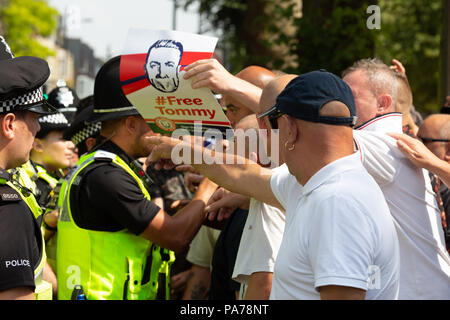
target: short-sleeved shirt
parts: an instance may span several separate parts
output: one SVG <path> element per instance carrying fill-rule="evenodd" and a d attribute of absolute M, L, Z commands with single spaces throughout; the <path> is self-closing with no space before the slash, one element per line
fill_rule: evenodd
<path fill-rule="evenodd" d="M 251 275 L 256 272 L 269 272 L 273 273 L 275 262 L 281 242 L 285 225 L 285 214 L 279 209 L 259 201 L 251 197 L 248 215 L 241 239 L 232 277 L 236 281 L 242 284 L 248 284 Z"/>
<path fill-rule="evenodd" d="M 6 185 L 0 186 L 0 291 L 21 287 L 31 287 L 34 291 L 35 283 L 34 270 L 40 264 L 42 245 L 42 237 L 39 225 L 30 209 L 15 190 Z M 8 197 L 8 195 L 16 195 L 13 197 Z"/>
<path fill-rule="evenodd" d="M 400 286 L 399 299 L 450 299 L 450 258 L 446 249 L 440 212 L 427 170 L 418 168 L 398 149 L 396 140 L 386 134 L 388 132 L 402 133 L 402 115 L 398 113 L 390 113 L 375 118 L 360 126 L 358 130 L 354 130 L 354 140 L 360 152 L 362 164 L 379 185 L 386 199 L 398 233 L 400 249 Z"/>
<path fill-rule="evenodd" d="M 301 186 L 284 165 L 274 170 L 271 180 L 272 191 L 280 203 L 286 210 L 286 224 L 282 242 L 276 260 L 270 298 L 287 300 L 296 299 L 320 299 L 319 287 L 330 285 L 353 287 L 366 290 L 366 299 L 396 299 L 398 294 L 399 262 L 398 240 L 393 222 L 386 202 L 380 189 L 374 180 L 362 166 L 359 159 L 360 155 L 357 153 L 337 160 L 322 168 L 309 179 L 305 186 Z"/>
<path fill-rule="evenodd" d="M 97 167 L 86 173 L 83 177 L 80 183 L 79 194 L 79 205 L 76 211 L 72 206 L 72 215 L 75 221 L 78 226 L 90 230 L 115 232 L 126 229 L 137 235 L 143 232 L 160 209 L 157 205 L 146 199 L 135 179 L 122 168 L 112 163 L 107 163 Z M 130 163 L 132 160 L 124 151 L 111 141 L 107 141 L 101 145 L 101 150 L 107 151 L 115 154 L 122 158 L 126 163 Z"/>
<path fill-rule="evenodd" d="M 221 230 L 216 229 L 203 225 L 202 225 L 190 244 L 190 247 L 188 252 L 186 258 L 190 263 L 206 268 L 211 268 L 211 264 L 213 252 L 218 238 L 220 234 Z"/>

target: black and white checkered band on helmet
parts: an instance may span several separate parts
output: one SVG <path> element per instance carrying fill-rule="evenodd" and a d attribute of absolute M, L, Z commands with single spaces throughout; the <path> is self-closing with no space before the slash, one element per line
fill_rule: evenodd
<path fill-rule="evenodd" d="M 79 131 L 72 136 L 71 141 L 77 146 L 82 142 L 89 138 L 90 137 L 92 137 L 101 131 L 101 122 L 95 122 L 90 124 L 89 124 Z"/>
<path fill-rule="evenodd" d="M 43 88 L 41 87 L 40 87 L 32 91 L 11 99 L 3 101 L 0 101 L 0 113 L 12 111 L 15 107 L 20 106 L 29 105 L 40 102 L 44 100 Z"/>
<path fill-rule="evenodd" d="M 52 114 L 44 116 L 38 118 L 38 121 L 42 124 L 51 124 L 58 125 L 56 124 L 68 125 L 68 121 L 66 117 L 61 113 L 54 113 L 56 114 Z"/>

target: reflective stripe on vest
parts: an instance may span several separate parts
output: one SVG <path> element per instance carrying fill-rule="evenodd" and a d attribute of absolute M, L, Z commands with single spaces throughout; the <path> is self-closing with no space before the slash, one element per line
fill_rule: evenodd
<path fill-rule="evenodd" d="M 71 299 L 72 293 L 76 285 L 82 285 L 87 299 L 111 299 L 115 300 L 124 299 L 134 300 L 157 299 L 158 288 L 167 290 L 170 277 L 169 271 L 174 255 L 169 250 L 161 248 L 142 237 L 134 235 L 127 230 L 115 232 L 97 231 L 80 228 L 73 220 L 70 202 L 72 187 L 80 183 L 82 173 L 92 164 L 97 161 L 107 160 L 122 168 L 135 179 L 146 199 L 150 200 L 150 195 L 139 178 L 125 162 L 118 156 L 112 153 L 99 150 L 81 158 L 77 164 L 77 169 L 71 176 L 66 186 L 61 189 L 60 196 L 64 197 L 59 217 L 58 228 L 57 261 L 58 299 Z M 162 286 L 158 284 L 158 278 L 163 271 L 166 282 Z M 169 292 L 165 292 L 165 298 L 169 298 Z M 169 260 L 161 258 L 168 256 Z"/>

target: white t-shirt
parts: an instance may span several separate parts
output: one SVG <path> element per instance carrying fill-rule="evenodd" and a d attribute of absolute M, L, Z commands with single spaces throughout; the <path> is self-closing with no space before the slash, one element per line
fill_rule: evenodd
<path fill-rule="evenodd" d="M 271 180 L 271 188 L 278 200 L 286 209 L 286 221 L 285 230 L 275 265 L 274 275 L 270 299 L 320 299 L 319 287 L 329 285 L 348 286 L 366 290 L 366 299 L 396 299 L 398 294 L 399 260 L 398 241 L 394 225 L 382 193 L 375 181 L 361 165 L 359 152 L 328 164 L 311 177 L 303 188 L 288 171 L 284 165 L 274 170 Z"/>
<path fill-rule="evenodd" d="M 394 139 L 384 133 L 389 132 L 402 133 L 402 116 L 398 113 L 391 113 L 373 119 L 354 131 L 354 139 L 360 152 L 363 165 L 381 187 L 395 223 L 398 235 L 400 248 L 400 282 L 399 299 L 450 299 L 450 258 L 445 248 L 444 235 L 440 217 L 440 213 L 427 171 L 416 167 L 400 152 Z"/>
<path fill-rule="evenodd" d="M 204 225 L 202 225 L 196 235 L 191 242 L 189 250 L 187 254 L 186 259 L 193 264 L 203 267 L 207 268 L 211 268 L 211 265 L 213 253 L 216 243 L 221 231 Z"/>
<path fill-rule="evenodd" d="M 251 197 L 248 216 L 245 224 L 240 243 L 233 272 L 232 279 L 242 284 L 248 284 L 251 274 L 257 272 L 273 272 L 276 257 L 281 243 L 285 222 L 285 214 L 277 208 L 268 205 Z"/>

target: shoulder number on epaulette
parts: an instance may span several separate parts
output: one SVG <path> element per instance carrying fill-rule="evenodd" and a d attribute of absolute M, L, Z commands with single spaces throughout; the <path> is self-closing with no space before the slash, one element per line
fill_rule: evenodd
<path fill-rule="evenodd" d="M 10 187 L 8 186 L 1 186 L 0 189 L 0 199 L 3 201 L 20 201 L 21 199 L 21 197 L 19 193 Z"/>

